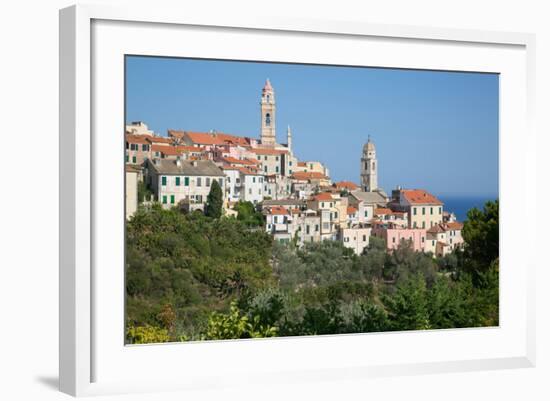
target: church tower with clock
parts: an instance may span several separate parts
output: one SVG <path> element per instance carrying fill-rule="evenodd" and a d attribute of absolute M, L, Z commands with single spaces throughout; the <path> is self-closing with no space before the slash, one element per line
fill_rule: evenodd
<path fill-rule="evenodd" d="M 378 190 L 377 173 L 377 167 L 376 150 L 374 144 L 371 139 L 369 134 L 368 142 L 363 146 L 363 151 L 361 159 L 361 172 L 360 176 L 361 180 L 361 190 L 368 192 L 373 192 Z"/>
<path fill-rule="evenodd" d="M 261 106 L 261 141 L 262 145 L 274 146 L 276 143 L 276 134 L 275 119 L 276 107 L 274 90 L 268 78 L 262 90 L 260 106 Z"/>

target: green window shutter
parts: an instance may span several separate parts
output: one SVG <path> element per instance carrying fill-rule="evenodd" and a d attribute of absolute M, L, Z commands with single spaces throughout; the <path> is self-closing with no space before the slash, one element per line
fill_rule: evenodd
<path fill-rule="evenodd" d="M 176 177 L 175 181 L 176 179 L 176 186 L 180 186 L 180 177 Z"/>
<path fill-rule="evenodd" d="M 167 180 L 166 176 L 162 176 L 162 185 L 165 186 L 167 185 Z"/>
<path fill-rule="evenodd" d="M 162 203 L 165 204 L 167 203 L 167 196 L 165 195 L 163 195 L 162 199 Z"/>
<path fill-rule="evenodd" d="M 189 177 L 185 177 L 184 180 L 184 184 L 185 186 L 189 186 Z"/>
<path fill-rule="evenodd" d="M 137 161 L 136 156 L 133 156 L 132 158 L 132 162 L 135 164 Z"/>
<path fill-rule="evenodd" d="M 127 163 L 129 162 L 129 154 L 128 156 L 127 154 L 125 158 Z"/>
<path fill-rule="evenodd" d="M 171 195 L 170 198 L 171 205 L 172 204 L 176 203 L 175 202 L 175 195 Z"/>

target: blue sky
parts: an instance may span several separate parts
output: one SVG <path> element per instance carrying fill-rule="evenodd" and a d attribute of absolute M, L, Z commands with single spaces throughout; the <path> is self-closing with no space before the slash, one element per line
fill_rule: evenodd
<path fill-rule="evenodd" d="M 361 151 L 370 134 L 376 146 L 379 168 L 379 183 L 388 193 L 397 185 L 409 188 L 423 188 L 441 196 L 467 196 L 496 197 L 498 193 L 498 75 L 487 74 L 261 63 L 127 56 L 126 73 L 126 122 L 141 120 L 156 132 L 164 136 L 169 128 L 196 131 L 215 130 L 244 136 L 259 137 L 260 121 L 260 93 L 266 78 L 270 79 L 275 90 L 277 106 L 276 122 L 278 142 L 286 143 L 286 125 L 292 126 L 294 152 L 300 160 L 320 160 L 328 166 L 333 180 L 350 180 L 358 183 Z"/>

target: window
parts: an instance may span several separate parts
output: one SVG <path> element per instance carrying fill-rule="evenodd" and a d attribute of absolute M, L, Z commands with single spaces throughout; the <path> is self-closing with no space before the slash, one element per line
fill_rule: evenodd
<path fill-rule="evenodd" d="M 162 197 L 162 203 L 165 204 L 167 203 L 167 197 L 168 196 L 164 195 Z"/>
<path fill-rule="evenodd" d="M 414 222 L 413 224 L 413 228 L 417 228 L 417 222 Z"/>
<path fill-rule="evenodd" d="M 416 215 L 417 213 L 417 208 L 415 208 L 417 207 L 413 208 L 413 215 Z"/>
<path fill-rule="evenodd" d="M 267 161 L 268 159 L 268 157 L 266 156 L 264 156 L 264 160 Z"/>
<path fill-rule="evenodd" d="M 249 188 L 249 195 L 252 195 L 252 190 L 253 189 Z"/>
<path fill-rule="evenodd" d="M 219 181 L 220 186 L 223 186 L 223 179 L 221 178 L 217 181 Z"/>
<path fill-rule="evenodd" d="M 394 240 L 396 240 L 394 236 L 392 239 L 392 243 L 393 243 L 397 242 Z"/>
<path fill-rule="evenodd" d="M 184 184 L 185 186 L 189 186 L 189 177 L 184 177 Z"/>
<path fill-rule="evenodd" d="M 167 184 L 167 178 L 166 176 L 162 176 L 161 180 L 162 184 L 162 186 L 166 186 Z"/>
<path fill-rule="evenodd" d="M 430 207 L 430 215 L 433 215 L 433 207 Z"/>
<path fill-rule="evenodd" d="M 127 163 L 129 162 L 129 154 L 128 156 L 127 154 L 125 158 Z"/>
<path fill-rule="evenodd" d="M 270 126 L 271 122 L 271 118 L 270 113 L 266 113 L 265 121 L 265 125 L 268 126 Z"/>
<path fill-rule="evenodd" d="M 198 177 L 196 183 L 197 181 L 197 185 L 198 187 L 202 186 L 202 178 L 200 177 Z"/>
<path fill-rule="evenodd" d="M 439 207 L 439 214 L 442 214 L 442 207 Z"/>
<path fill-rule="evenodd" d="M 278 161 L 279 161 L 279 157 L 277 156 L 275 156 L 275 160 Z"/>
<path fill-rule="evenodd" d="M 148 151 L 148 145 L 144 144 L 142 146 L 142 151 Z"/>
<path fill-rule="evenodd" d="M 321 207 L 324 208 L 324 202 L 321 202 Z"/>
<path fill-rule="evenodd" d="M 268 95 L 270 94 L 266 95 L 266 100 L 269 104 L 270 100 L 270 95 Z"/>
<path fill-rule="evenodd" d="M 279 171 L 279 167 L 277 165 L 275 168 L 276 173 L 280 172 Z"/>
<path fill-rule="evenodd" d="M 136 156 L 133 156 L 132 158 L 132 162 L 135 164 L 137 161 Z"/>
<path fill-rule="evenodd" d="M 173 204 L 175 203 L 175 195 L 171 195 L 170 198 L 170 203 Z"/>
<path fill-rule="evenodd" d="M 289 170 L 289 174 L 292 174 L 292 170 Z"/>
<path fill-rule="evenodd" d="M 253 184 L 254 183 L 256 182 L 256 178 L 254 176 L 252 179 Z"/>
<path fill-rule="evenodd" d="M 259 155 L 257 156 L 258 160 L 261 160 L 261 156 Z"/>
<path fill-rule="evenodd" d="M 289 160 L 289 166 L 292 166 L 293 165 L 291 160 L 290 162 Z"/>
<path fill-rule="evenodd" d="M 175 182 L 176 186 L 180 186 L 180 177 L 176 177 L 175 180 Z"/>
<path fill-rule="evenodd" d="M 206 179 L 206 186 L 209 187 L 210 187 L 211 182 L 209 181 L 211 181 L 209 177 L 207 178 Z"/>
<path fill-rule="evenodd" d="M 306 227 L 306 234 L 309 234 L 310 232 L 310 227 L 308 224 Z"/>
<path fill-rule="evenodd" d="M 338 218 L 338 213 L 336 212 L 335 211 L 334 216 L 335 219 Z"/>
<path fill-rule="evenodd" d="M 329 228 L 329 223 L 325 223 L 327 222 L 323 223 L 323 228 L 324 230 L 328 230 Z"/>
<path fill-rule="evenodd" d="M 422 207 L 422 215 L 425 215 L 425 207 Z"/>
<path fill-rule="evenodd" d="M 424 230 L 425 226 L 425 221 L 423 221 L 422 223 L 422 227 Z"/>
<path fill-rule="evenodd" d="M 319 225 L 315 225 L 315 231 L 318 232 L 319 230 Z"/>
<path fill-rule="evenodd" d="M 363 240 L 365 243 L 366 239 L 366 235 L 363 235 Z"/>
<path fill-rule="evenodd" d="M 368 210 L 365 210 L 364 215 L 364 217 L 368 217 Z"/>
<path fill-rule="evenodd" d="M 425 241 L 425 237 L 421 237 L 421 242 L 424 243 Z"/>
<path fill-rule="evenodd" d="M 268 173 L 267 172 L 267 166 L 264 166 L 264 172 Z"/>

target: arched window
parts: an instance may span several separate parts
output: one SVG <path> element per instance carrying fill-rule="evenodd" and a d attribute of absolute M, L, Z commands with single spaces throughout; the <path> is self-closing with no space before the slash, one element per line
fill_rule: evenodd
<path fill-rule="evenodd" d="M 375 162 L 373 162 L 372 165 L 372 169 L 374 172 L 375 168 Z"/>
<path fill-rule="evenodd" d="M 270 113 L 267 113 L 265 118 L 265 122 L 266 126 L 270 126 L 271 120 L 271 118 Z"/>
<path fill-rule="evenodd" d="M 269 104 L 270 100 L 270 95 L 268 95 L 270 94 L 266 95 L 266 100 Z"/>

